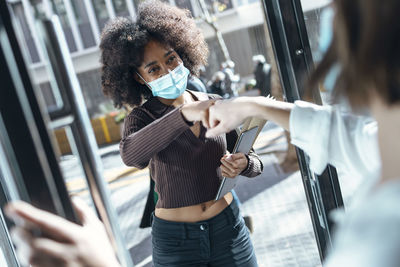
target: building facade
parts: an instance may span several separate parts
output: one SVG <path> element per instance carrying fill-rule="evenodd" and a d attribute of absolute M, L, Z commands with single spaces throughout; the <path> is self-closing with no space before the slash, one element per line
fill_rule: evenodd
<path fill-rule="evenodd" d="M 45 56 L 42 50 L 34 26 L 34 8 L 47 14 L 55 14 L 59 16 L 73 62 L 85 99 L 90 116 L 93 117 L 104 112 L 105 107 L 110 106 L 110 101 L 104 97 L 101 90 L 99 38 L 103 27 L 108 20 L 120 16 L 135 17 L 138 4 L 141 0 L 38 0 L 34 1 L 24 0 L 7 0 L 15 21 L 15 26 L 20 34 L 19 38 L 20 44 L 26 52 L 26 59 L 30 66 L 33 82 L 39 86 L 43 93 L 47 107 L 51 110 L 57 103 L 56 93 L 52 88 L 46 66 Z M 235 71 L 243 77 L 251 75 L 253 70 L 252 56 L 256 54 L 266 54 L 266 36 L 264 14 L 259 0 L 205 0 L 208 10 L 216 19 L 219 28 L 222 34 L 232 60 L 236 63 Z M 203 16 L 198 0 L 166 0 L 171 4 L 190 10 L 198 25 L 202 29 L 210 49 L 209 64 L 206 69 L 208 78 L 219 69 L 220 64 L 224 59 L 223 54 L 219 46 L 213 29 L 204 21 Z M 35 3 L 33 9 L 31 3 Z M 313 6 L 308 10 L 314 10 Z"/>

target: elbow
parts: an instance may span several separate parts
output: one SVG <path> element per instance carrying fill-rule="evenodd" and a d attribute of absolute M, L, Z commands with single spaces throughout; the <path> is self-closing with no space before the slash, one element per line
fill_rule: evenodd
<path fill-rule="evenodd" d="M 121 157 L 123 162 L 126 166 L 133 167 L 140 169 L 143 169 L 147 167 L 148 163 L 146 162 L 142 162 L 137 159 L 130 157 L 128 158 L 121 154 Z"/>
<path fill-rule="evenodd" d="M 134 152 L 135 150 L 131 148 L 129 149 L 126 148 L 123 142 L 121 142 L 120 145 L 120 155 L 123 162 L 126 166 L 133 167 L 140 169 L 143 169 L 147 167 L 148 165 L 148 161 L 146 161 L 140 158 L 138 155 L 140 155 L 140 153 L 136 153 Z"/>

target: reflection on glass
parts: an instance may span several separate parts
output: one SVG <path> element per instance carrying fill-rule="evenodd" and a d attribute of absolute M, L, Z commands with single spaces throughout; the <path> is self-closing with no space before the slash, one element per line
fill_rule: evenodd
<path fill-rule="evenodd" d="M 7 262 L 6 262 L 2 248 L 0 248 L 0 266 L 7 266 Z"/>
<path fill-rule="evenodd" d="M 193 18 L 195 16 L 192 5 L 190 0 L 175 0 L 176 7 L 177 6 L 181 8 L 189 10 L 192 14 Z"/>
<path fill-rule="evenodd" d="M 329 0 L 319 0 L 315 1 L 307 0 L 302 0 L 301 2 L 303 9 L 305 22 L 312 53 L 315 62 L 319 62 L 322 57 L 322 54 L 319 48 L 320 47 L 321 29 L 320 30 L 322 16 L 323 12 L 329 5 L 331 1 Z"/>
<path fill-rule="evenodd" d="M 134 4 L 135 9 L 137 12 L 138 8 L 138 5 L 144 1 L 145 0 L 132 0 Z M 170 1 L 168 0 L 160 0 L 161 2 L 170 3 Z M 127 0 L 129 1 L 131 0 Z M 187 0 L 189 1 L 191 0 Z"/>
<path fill-rule="evenodd" d="M 104 0 L 92 0 L 93 5 L 98 23 L 100 28 L 100 32 L 102 30 L 105 24 L 109 18 L 109 16 L 106 5 Z"/>
<path fill-rule="evenodd" d="M 57 109 L 58 109 L 57 103 L 54 95 L 53 91 L 49 82 L 47 82 L 39 85 L 40 88 L 42 92 L 43 96 L 48 112 L 51 112 Z"/>
<path fill-rule="evenodd" d="M 75 42 L 70 24 L 69 20 L 68 19 L 67 13 L 64 2 L 61 0 L 53 0 L 54 5 L 55 9 L 55 12 L 59 17 L 66 39 L 70 52 L 74 52 L 77 51 L 76 43 Z"/>
<path fill-rule="evenodd" d="M 321 46 L 325 46 L 323 38 L 330 33 L 326 32 L 331 30 L 331 25 L 325 25 L 325 27 L 322 27 L 323 23 L 322 23 L 324 15 L 323 15 L 329 8 L 331 1 L 327 0 L 319 0 L 315 1 L 307 0 L 301 0 L 308 37 L 313 59 L 315 63 L 319 63 L 326 51 Z M 321 97 L 323 103 L 331 103 L 331 98 L 330 93 L 324 88 L 323 84 L 321 84 Z"/>
<path fill-rule="evenodd" d="M 75 15 L 76 20 L 79 30 L 84 47 L 86 48 L 94 46 L 96 44 L 95 41 L 86 9 L 83 1 L 81 0 L 71 0 L 72 7 Z"/>
<path fill-rule="evenodd" d="M 205 0 L 205 2 L 210 13 L 215 14 L 220 13 L 233 8 L 233 5 L 231 0 L 217 0 L 219 1 L 211 0 Z"/>
<path fill-rule="evenodd" d="M 129 16 L 129 12 L 127 7 L 126 2 L 125 0 L 114 0 L 112 1 L 116 16 Z"/>
<path fill-rule="evenodd" d="M 17 3 L 12 5 L 12 10 L 23 33 L 25 43 L 27 48 L 29 52 L 31 63 L 36 63 L 40 61 L 40 59 L 37 48 L 34 42 L 34 40 L 27 22 L 22 3 Z"/>

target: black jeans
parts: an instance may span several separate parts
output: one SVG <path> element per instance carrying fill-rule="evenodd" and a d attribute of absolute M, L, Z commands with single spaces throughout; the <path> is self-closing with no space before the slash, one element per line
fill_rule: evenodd
<path fill-rule="evenodd" d="M 205 221 L 194 223 L 189 223 L 173 222 L 160 219 L 153 215 L 152 230 L 153 262 L 155 267 L 164 266 L 193 266 L 200 267 L 204 266 L 227 267 L 241 266 L 242 267 L 254 267 L 258 266 L 252 243 L 250 239 L 248 230 L 245 225 L 236 202 L 232 201 L 233 202 L 219 214 L 212 218 Z"/>

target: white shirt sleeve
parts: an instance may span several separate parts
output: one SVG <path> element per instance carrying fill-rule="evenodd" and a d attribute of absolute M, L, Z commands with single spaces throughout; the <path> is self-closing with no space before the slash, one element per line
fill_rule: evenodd
<path fill-rule="evenodd" d="M 368 117 L 358 116 L 344 113 L 331 106 L 322 106 L 302 101 L 296 101 L 290 115 L 290 121 L 291 143 L 304 151 L 310 158 L 310 167 L 312 171 L 318 174 L 322 173 L 329 163 L 342 171 L 356 174 L 370 176 L 372 172 L 374 174 L 380 169 L 380 161 L 377 140 L 377 123 Z"/>
<path fill-rule="evenodd" d="M 344 220 L 337 226 L 333 241 L 333 247 L 323 265 L 323 266 L 328 267 L 396 267 L 400 266 L 400 210 L 397 205 L 400 201 L 400 181 L 393 182 L 389 182 L 381 186 L 366 199 L 355 209 L 348 213 Z"/>

